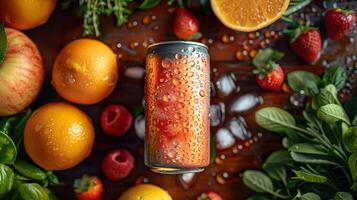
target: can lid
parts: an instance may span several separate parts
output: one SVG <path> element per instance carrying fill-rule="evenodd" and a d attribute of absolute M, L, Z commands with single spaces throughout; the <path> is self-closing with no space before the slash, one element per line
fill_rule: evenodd
<path fill-rule="evenodd" d="M 154 43 L 148 46 L 148 49 L 150 49 L 150 48 L 162 45 L 173 44 L 182 44 L 193 45 L 200 46 L 204 48 L 208 49 L 208 48 L 205 44 L 197 42 L 187 41 L 182 41 L 176 40 L 178 41 L 166 41 Z"/>

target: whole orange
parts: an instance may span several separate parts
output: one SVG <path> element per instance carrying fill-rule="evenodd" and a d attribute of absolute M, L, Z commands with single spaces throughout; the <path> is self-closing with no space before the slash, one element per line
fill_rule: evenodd
<path fill-rule="evenodd" d="M 116 85 L 118 78 L 118 68 L 115 54 L 113 52 L 108 46 L 98 40 L 90 39 L 79 39 L 74 41 L 73 41 L 63 48 L 57 57 L 54 64 L 52 72 L 52 83 L 59 95 L 69 101 L 80 104 L 94 104 L 104 99 L 112 93 Z"/>
<path fill-rule="evenodd" d="M 54 9 L 56 4 L 56 0 L 0 0 L 0 21 L 3 22 L 7 26 L 22 30 L 25 30 L 33 28 L 43 24 L 47 21 Z"/>
<path fill-rule="evenodd" d="M 47 170 L 61 170 L 68 169 L 75 166 L 90 155 L 94 140 L 95 135 L 93 126 L 90 118 L 85 113 L 73 106 L 65 103 L 49 103 L 40 107 L 31 115 L 26 124 L 24 134 L 24 145 L 26 152 L 33 161 L 38 165 Z"/>

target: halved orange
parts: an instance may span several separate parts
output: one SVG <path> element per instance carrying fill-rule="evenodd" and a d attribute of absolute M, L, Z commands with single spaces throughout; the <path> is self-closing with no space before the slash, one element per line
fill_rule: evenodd
<path fill-rule="evenodd" d="M 271 24 L 280 18 L 284 13 L 289 6 L 290 0 L 211 0 L 211 6 L 215 14 L 220 20 L 224 25 L 234 30 L 246 32 L 256 31 L 257 30 L 265 27 Z"/>

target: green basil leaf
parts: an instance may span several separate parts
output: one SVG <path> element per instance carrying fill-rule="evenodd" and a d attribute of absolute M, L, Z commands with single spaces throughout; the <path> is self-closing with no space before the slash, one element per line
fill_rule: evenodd
<path fill-rule="evenodd" d="M 4 25 L 2 24 L 0 24 L 0 65 L 4 60 L 6 55 L 7 47 L 7 39 Z"/>
<path fill-rule="evenodd" d="M 255 118 L 258 125 L 267 130 L 280 133 L 284 132 L 289 129 L 290 129 L 296 125 L 295 120 L 293 116 L 291 114 L 284 110 L 276 107 L 269 107 L 261 109 L 255 113 Z"/>
<path fill-rule="evenodd" d="M 149 9 L 154 7 L 158 5 L 161 1 L 162 0 L 145 0 L 137 7 L 140 9 Z"/>
<path fill-rule="evenodd" d="M 347 74 L 345 70 L 342 67 L 338 66 L 334 66 L 327 69 L 326 70 L 323 76 L 323 81 L 327 84 L 331 84 L 335 85 L 336 89 L 339 90 L 343 88 L 346 82 L 347 78 Z"/>
<path fill-rule="evenodd" d="M 265 161 L 263 165 L 283 165 L 292 167 L 293 165 L 293 161 L 290 156 L 289 152 L 286 150 L 279 150 L 270 154 L 266 160 Z"/>
<path fill-rule="evenodd" d="M 44 188 L 40 185 L 36 183 L 25 183 L 20 185 L 19 185 L 17 189 L 12 196 L 11 200 L 49 200 L 49 195 L 45 188 Z"/>
<path fill-rule="evenodd" d="M 7 135 L 9 135 L 11 138 L 11 134 L 13 130 L 13 125 L 16 120 L 16 116 L 11 116 L 9 117 L 4 117 L 0 119 L 0 131 L 1 131 Z"/>
<path fill-rule="evenodd" d="M 342 137 L 342 142 L 347 151 L 352 153 L 357 152 L 357 127 L 351 127 L 346 130 L 348 131 L 343 132 Z"/>
<path fill-rule="evenodd" d="M 31 163 L 21 160 L 16 160 L 16 161 L 13 166 L 20 174 L 28 178 L 38 181 L 42 181 L 46 179 L 46 175 L 44 171 Z"/>
<path fill-rule="evenodd" d="M 350 125 L 350 121 L 347 115 L 344 110 L 340 105 L 334 104 L 329 104 L 319 108 L 317 112 L 317 117 L 323 121 L 327 122 L 328 123 L 335 123 L 339 121 L 342 121 Z"/>
<path fill-rule="evenodd" d="M 311 143 L 300 143 L 292 146 L 288 149 L 288 151 L 293 152 L 309 154 L 322 155 L 329 155 L 321 146 Z"/>
<path fill-rule="evenodd" d="M 256 195 L 252 196 L 245 200 L 270 200 L 270 199 L 264 196 L 260 195 Z"/>
<path fill-rule="evenodd" d="M 335 162 L 328 159 L 328 157 L 324 156 L 308 154 L 299 153 L 295 152 L 290 152 L 290 154 L 293 160 L 297 162 L 304 163 L 313 164 L 317 164 L 334 165 L 339 165 L 339 164 Z"/>
<path fill-rule="evenodd" d="M 306 182 L 315 183 L 323 183 L 327 182 L 327 177 L 321 175 L 315 174 L 312 173 L 304 170 L 293 170 L 297 177 L 294 177 L 294 178 L 302 180 Z"/>
<path fill-rule="evenodd" d="M 307 82 L 310 81 L 314 83 L 318 86 L 321 84 L 321 79 L 316 75 L 310 72 L 304 71 L 302 71 L 298 70 L 300 71 L 296 71 L 290 72 L 287 76 L 287 81 L 289 86 L 293 91 L 298 92 L 304 91 Z"/>
<path fill-rule="evenodd" d="M 281 143 L 283 147 L 287 149 L 294 144 L 289 140 L 289 138 L 288 137 L 284 137 L 282 140 L 282 143 Z"/>
<path fill-rule="evenodd" d="M 271 179 L 265 174 L 262 172 L 254 170 L 248 170 L 243 173 L 243 177 L 242 180 L 245 185 L 256 192 L 261 193 L 272 193 L 274 190 L 273 184 Z"/>
<path fill-rule="evenodd" d="M 350 155 L 348 159 L 348 164 L 351 175 L 353 180 L 356 181 L 357 181 L 357 153 L 353 153 L 355 154 Z"/>
<path fill-rule="evenodd" d="M 0 163 L 7 164 L 11 164 L 15 161 L 17 154 L 17 150 L 15 145 L 11 138 L 7 135 L 2 132 L 0 132 Z"/>
<path fill-rule="evenodd" d="M 14 173 L 11 168 L 3 164 L 0 164 L 0 199 L 4 199 L 2 198 L 10 191 L 11 191 L 14 181 Z"/>
<path fill-rule="evenodd" d="M 320 196 L 314 193 L 310 192 L 308 193 L 304 193 L 306 194 L 301 195 L 300 200 L 321 200 Z"/>
<path fill-rule="evenodd" d="M 353 200 L 353 197 L 350 193 L 346 192 L 336 192 L 335 196 L 334 196 L 333 200 Z"/>
<path fill-rule="evenodd" d="M 275 180 L 280 181 L 284 180 L 285 182 L 287 175 L 286 168 L 282 165 L 264 164 L 263 164 L 262 168 L 268 175 L 270 177 Z"/>

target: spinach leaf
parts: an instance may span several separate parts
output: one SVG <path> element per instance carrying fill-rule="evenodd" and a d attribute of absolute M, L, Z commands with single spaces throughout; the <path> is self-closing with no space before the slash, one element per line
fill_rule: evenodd
<path fill-rule="evenodd" d="M 17 148 L 18 152 L 21 150 L 23 138 L 24 130 L 26 123 L 28 119 L 31 115 L 32 112 L 31 109 L 26 109 L 18 115 L 17 123 L 14 130 L 13 134 L 11 136 Z"/>
<path fill-rule="evenodd" d="M 320 107 L 317 112 L 317 117 L 323 121 L 327 122 L 328 123 L 335 123 L 339 121 L 342 121 L 350 125 L 350 121 L 347 115 L 344 110 L 340 105 L 334 104 L 327 104 L 327 105 Z"/>
<path fill-rule="evenodd" d="M 343 139 L 342 142 L 347 151 L 352 153 L 357 152 L 357 127 L 350 127 L 343 133 L 342 138 Z"/>
<path fill-rule="evenodd" d="M 335 86 L 330 84 L 331 85 L 328 85 L 322 89 L 320 91 L 319 95 L 317 97 L 318 106 L 320 107 L 329 104 L 336 104 L 340 105 L 340 103 L 337 97 L 337 92 Z"/>
<path fill-rule="evenodd" d="M 0 163 L 7 164 L 11 164 L 15 161 L 17 154 L 17 150 L 15 145 L 11 138 L 7 135 L 0 131 Z"/>
<path fill-rule="evenodd" d="M 348 159 L 348 164 L 351 175 L 353 180 L 356 181 L 357 181 L 357 153 L 353 153 L 355 154 L 350 155 Z"/>
<path fill-rule="evenodd" d="M 11 168 L 3 164 L 0 164 L 0 199 L 4 199 L 3 198 L 12 188 L 14 180 L 14 173 Z"/>
<path fill-rule="evenodd" d="M 353 198 L 351 194 L 347 192 L 337 192 L 333 199 L 334 200 L 353 200 Z"/>
<path fill-rule="evenodd" d="M 16 116 L 13 116 L 9 117 L 5 117 L 0 119 L 0 131 L 1 131 L 7 135 L 11 136 L 11 132 L 13 131 L 13 125 L 16 120 Z"/>
<path fill-rule="evenodd" d="M 304 170 L 293 170 L 297 177 L 294 177 L 294 178 L 302 180 L 306 182 L 315 183 L 326 183 L 327 181 L 327 177 L 321 175 L 315 174 L 311 172 Z"/>
<path fill-rule="evenodd" d="M 345 70 L 342 67 L 338 66 L 334 66 L 327 69 L 326 70 L 323 76 L 323 80 L 325 84 L 331 84 L 335 85 L 336 89 L 339 90 L 343 88 L 346 82 L 347 78 L 347 74 Z"/>
<path fill-rule="evenodd" d="M 14 163 L 13 167 L 22 175 L 33 180 L 40 181 L 42 181 L 46 179 L 46 175 L 44 171 L 39 168 L 31 163 L 22 160 L 18 160 Z"/>
<path fill-rule="evenodd" d="M 44 188 L 40 185 L 36 183 L 24 183 L 20 185 L 19 185 L 14 193 L 11 198 L 11 200 L 49 200 L 49 195 L 45 188 Z"/>
<path fill-rule="evenodd" d="M 289 86 L 293 91 L 298 92 L 304 91 L 306 88 L 306 83 L 309 82 L 318 86 L 321 84 L 321 79 L 316 75 L 310 72 L 304 71 L 292 71 L 294 72 L 290 72 L 287 76 L 287 81 Z"/>
<path fill-rule="evenodd" d="M 273 193 L 274 190 L 273 185 L 273 184 L 270 178 L 262 172 L 253 170 L 248 170 L 243 173 L 243 180 L 242 178 L 243 183 L 251 189 L 259 193 Z"/>
<path fill-rule="evenodd" d="M 255 117 L 257 124 L 263 128 L 274 132 L 281 133 L 286 131 L 289 129 L 294 128 L 296 123 L 294 118 L 291 114 L 284 110 L 276 107 L 269 107 L 261 109 L 255 113 Z"/>

